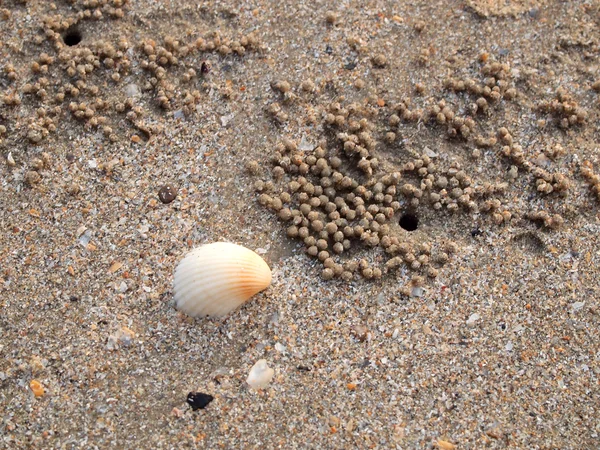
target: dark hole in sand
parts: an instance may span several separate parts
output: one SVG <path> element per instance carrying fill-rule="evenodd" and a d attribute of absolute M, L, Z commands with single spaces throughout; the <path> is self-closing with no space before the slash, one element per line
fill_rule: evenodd
<path fill-rule="evenodd" d="M 408 231 L 413 231 L 417 229 L 418 225 L 418 217 L 412 214 L 403 214 L 400 219 L 399 221 L 399 225 L 404 229 Z"/>
<path fill-rule="evenodd" d="M 78 29 L 74 28 L 69 28 L 65 33 L 63 37 L 64 43 L 68 46 L 74 46 L 80 43 L 82 39 L 82 35 L 80 31 Z"/>

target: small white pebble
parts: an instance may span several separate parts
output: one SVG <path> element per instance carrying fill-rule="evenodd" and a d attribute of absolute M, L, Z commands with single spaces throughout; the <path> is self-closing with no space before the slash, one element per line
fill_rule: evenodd
<path fill-rule="evenodd" d="M 277 352 L 284 354 L 286 353 L 286 347 L 280 343 L 276 343 L 274 347 Z"/>
<path fill-rule="evenodd" d="M 306 139 L 306 136 L 303 136 L 301 141 L 298 147 L 299 150 L 304 151 L 309 151 L 313 150 L 315 146 Z"/>
<path fill-rule="evenodd" d="M 79 243 L 84 247 L 86 247 L 89 243 L 91 240 L 92 234 L 90 230 L 86 230 L 79 238 Z"/>
<path fill-rule="evenodd" d="M 87 229 L 87 227 L 83 225 L 79 227 L 76 232 L 77 237 L 81 236 Z"/>
<path fill-rule="evenodd" d="M 477 313 L 473 313 L 468 319 L 466 323 L 470 326 L 474 325 L 476 321 L 477 321 L 482 317 Z"/>
<path fill-rule="evenodd" d="M 226 127 L 231 121 L 234 117 L 234 114 L 232 113 L 230 114 L 225 116 L 221 116 L 220 120 L 223 127 Z"/>
<path fill-rule="evenodd" d="M 261 359 L 254 364 L 250 371 L 246 381 L 252 389 L 262 389 L 266 387 L 271 381 L 274 375 L 274 370 L 267 365 L 267 361 L 265 359 Z"/>
<path fill-rule="evenodd" d="M 424 294 L 424 289 L 421 287 L 416 286 L 412 288 L 410 295 L 412 297 L 422 297 Z"/>
<path fill-rule="evenodd" d="M 126 327 L 121 327 L 120 329 L 113 333 L 109 336 L 107 341 L 106 348 L 109 350 L 114 350 L 120 347 L 128 347 L 133 343 L 133 339 L 135 335 L 133 331 Z"/>
<path fill-rule="evenodd" d="M 128 289 L 128 287 L 124 280 L 122 281 L 119 286 L 118 288 L 118 292 L 123 293 L 125 293 Z"/>
<path fill-rule="evenodd" d="M 435 158 L 439 155 L 437 153 L 428 147 L 427 146 L 423 149 L 423 153 L 429 157 L 431 158 Z"/>

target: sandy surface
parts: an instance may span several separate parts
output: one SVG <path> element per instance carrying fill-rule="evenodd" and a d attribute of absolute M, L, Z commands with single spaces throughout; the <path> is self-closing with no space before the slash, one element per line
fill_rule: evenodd
<path fill-rule="evenodd" d="M 598 62 L 600 13 L 598 2 L 517 1 L 345 2 L 219 2 L 111 0 L 31 1 L 4 0 L 0 6 L 0 448 L 479 448 L 586 449 L 600 445 L 599 239 Z M 277 218 L 281 208 L 298 209 L 303 200 L 292 192 L 288 204 L 277 206 L 275 199 L 300 177 L 297 172 L 321 144 L 326 166 L 339 157 L 341 171 L 376 196 L 376 183 L 395 172 L 403 174 L 390 199 L 365 201 L 391 213 L 374 226 L 376 211 L 340 255 L 333 253 L 334 237 L 324 236 L 334 280 L 318 259 L 307 255 L 303 241 L 287 236 L 290 225 Z M 190 319 L 173 308 L 171 284 L 175 265 L 190 248 L 216 240 L 233 241 L 259 251 L 273 269 L 273 285 L 225 319 Z M 268 388 L 255 392 L 245 382 L 250 366 L 263 357 L 276 372 Z M 203 410 L 194 411 L 185 403 L 189 391 L 211 394 L 215 399 Z M 308 172 L 308 183 L 328 186 L 336 175 Z M 367 150 L 364 160 L 343 151 L 345 139 Z M 407 214 L 419 219 L 416 231 L 403 230 L 399 219 Z M 299 216 L 312 231 L 315 220 L 334 221 L 315 205 L 317 219 Z M 178 196 L 164 204 L 158 192 L 167 184 Z M 344 197 L 354 190 L 336 187 L 331 198 Z M 391 238 L 407 246 L 402 252 L 390 249 Z"/>

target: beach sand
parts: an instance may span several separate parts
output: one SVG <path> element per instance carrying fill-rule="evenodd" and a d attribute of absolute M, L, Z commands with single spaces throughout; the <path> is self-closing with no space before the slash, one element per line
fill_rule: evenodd
<path fill-rule="evenodd" d="M 293 448 L 590 449 L 600 445 L 599 177 L 599 11 L 598 2 L 505 1 L 343 2 L 74 0 L 57 2 L 4 0 L 0 10 L 0 448 L 154 448 Z M 417 269 L 404 254 L 397 270 L 389 270 L 384 244 L 368 244 L 375 233 L 349 240 L 352 248 L 332 257 L 336 265 L 361 260 L 371 272 L 345 270 L 349 279 L 323 280 L 323 263 L 307 254 L 303 241 L 288 237 L 288 226 L 274 213 L 272 200 L 299 176 L 284 158 L 308 157 L 326 143 L 329 158 L 338 151 L 345 171 L 370 189 L 384 174 L 403 173 L 395 199 L 400 206 L 384 219 L 389 235 L 416 249 Z M 172 280 L 177 262 L 193 247 L 220 239 L 244 245 L 263 255 L 274 273 L 271 286 L 224 319 L 187 317 L 173 307 Z M 367 131 L 361 142 L 377 160 L 371 176 L 358 167 L 359 158 L 345 157 L 340 143 L 353 129 Z M 251 366 L 264 358 L 276 373 L 268 388 L 253 391 L 245 381 Z M 189 392 L 203 392 L 215 398 L 206 408 L 194 411 L 185 402 Z M 405 230 L 399 222 L 406 213 L 419 220 L 415 230 Z M 158 194 L 165 185 L 177 196 L 166 204 Z M 440 203 L 422 183 L 429 173 Z M 255 184 L 271 199 L 261 206 Z M 331 183 L 310 172 L 314 185 Z M 441 193 L 442 175 L 450 185 Z"/>

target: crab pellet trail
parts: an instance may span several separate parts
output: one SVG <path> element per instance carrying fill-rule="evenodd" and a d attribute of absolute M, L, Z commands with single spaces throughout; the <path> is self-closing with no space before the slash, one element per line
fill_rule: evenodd
<path fill-rule="evenodd" d="M 596 7 L 590 2 L 517 1 L 325 2 L 146 0 L 5 0 L 0 9 L 0 449 L 61 448 L 304 448 L 597 449 L 599 440 L 600 249 L 599 60 L 600 35 Z M 202 261 L 186 259 L 197 247 L 227 241 L 246 249 L 270 277 L 249 289 L 223 250 Z M 175 269 L 186 261 L 183 282 Z"/>

